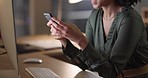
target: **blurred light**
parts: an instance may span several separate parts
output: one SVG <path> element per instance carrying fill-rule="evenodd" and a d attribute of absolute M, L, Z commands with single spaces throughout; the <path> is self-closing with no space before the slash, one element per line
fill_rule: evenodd
<path fill-rule="evenodd" d="M 68 0 L 70 4 L 72 4 L 77 3 L 83 1 L 81 0 Z"/>

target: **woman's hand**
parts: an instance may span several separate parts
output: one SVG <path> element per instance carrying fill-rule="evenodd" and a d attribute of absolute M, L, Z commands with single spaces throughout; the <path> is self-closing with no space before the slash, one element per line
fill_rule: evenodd
<path fill-rule="evenodd" d="M 60 40 L 61 43 L 65 48 L 67 44 L 67 39 L 62 37 L 57 33 L 60 32 L 57 28 L 54 27 L 50 21 L 46 24 L 49 26 L 50 26 L 51 35 L 53 35 L 55 39 Z"/>
<path fill-rule="evenodd" d="M 46 24 L 51 27 L 51 31 L 52 35 L 54 35 L 60 40 L 64 38 L 65 39 L 67 39 L 75 42 L 76 43 L 83 49 L 86 47 L 87 43 L 87 39 L 86 38 L 79 29 L 78 27 L 77 27 L 73 24 L 66 24 L 63 22 L 53 17 L 52 20 L 51 20 Z"/>

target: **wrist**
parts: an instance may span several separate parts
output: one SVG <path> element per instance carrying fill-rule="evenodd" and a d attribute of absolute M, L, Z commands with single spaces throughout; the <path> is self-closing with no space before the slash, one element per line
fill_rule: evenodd
<path fill-rule="evenodd" d="M 79 39 L 78 43 L 77 43 L 82 50 L 84 50 L 86 47 L 88 42 L 85 36 L 83 36 L 83 37 Z"/>
<path fill-rule="evenodd" d="M 64 48 L 66 47 L 67 43 L 67 39 L 60 39 L 60 41 Z"/>

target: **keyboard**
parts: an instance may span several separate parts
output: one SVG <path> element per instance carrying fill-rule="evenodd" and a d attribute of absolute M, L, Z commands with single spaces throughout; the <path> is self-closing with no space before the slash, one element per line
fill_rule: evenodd
<path fill-rule="evenodd" d="M 34 67 L 27 67 L 26 70 L 33 78 L 61 78 L 59 76 L 50 69 L 48 68 Z"/>

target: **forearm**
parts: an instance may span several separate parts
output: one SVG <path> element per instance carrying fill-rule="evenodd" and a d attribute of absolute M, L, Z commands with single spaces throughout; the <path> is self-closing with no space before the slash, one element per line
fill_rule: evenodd
<path fill-rule="evenodd" d="M 87 69 L 88 68 L 86 64 L 83 62 L 82 61 L 79 57 L 78 59 L 78 54 L 82 53 L 80 52 L 82 51 L 78 49 L 68 40 L 67 39 L 67 43 L 66 47 L 62 46 L 63 53 L 67 56 L 69 60 L 71 60 L 73 64 L 77 65 L 79 67 L 83 70 Z"/>
<path fill-rule="evenodd" d="M 84 50 L 86 47 L 88 43 L 88 41 L 85 36 L 82 36 L 78 41 L 77 43 L 81 49 L 82 50 Z"/>

